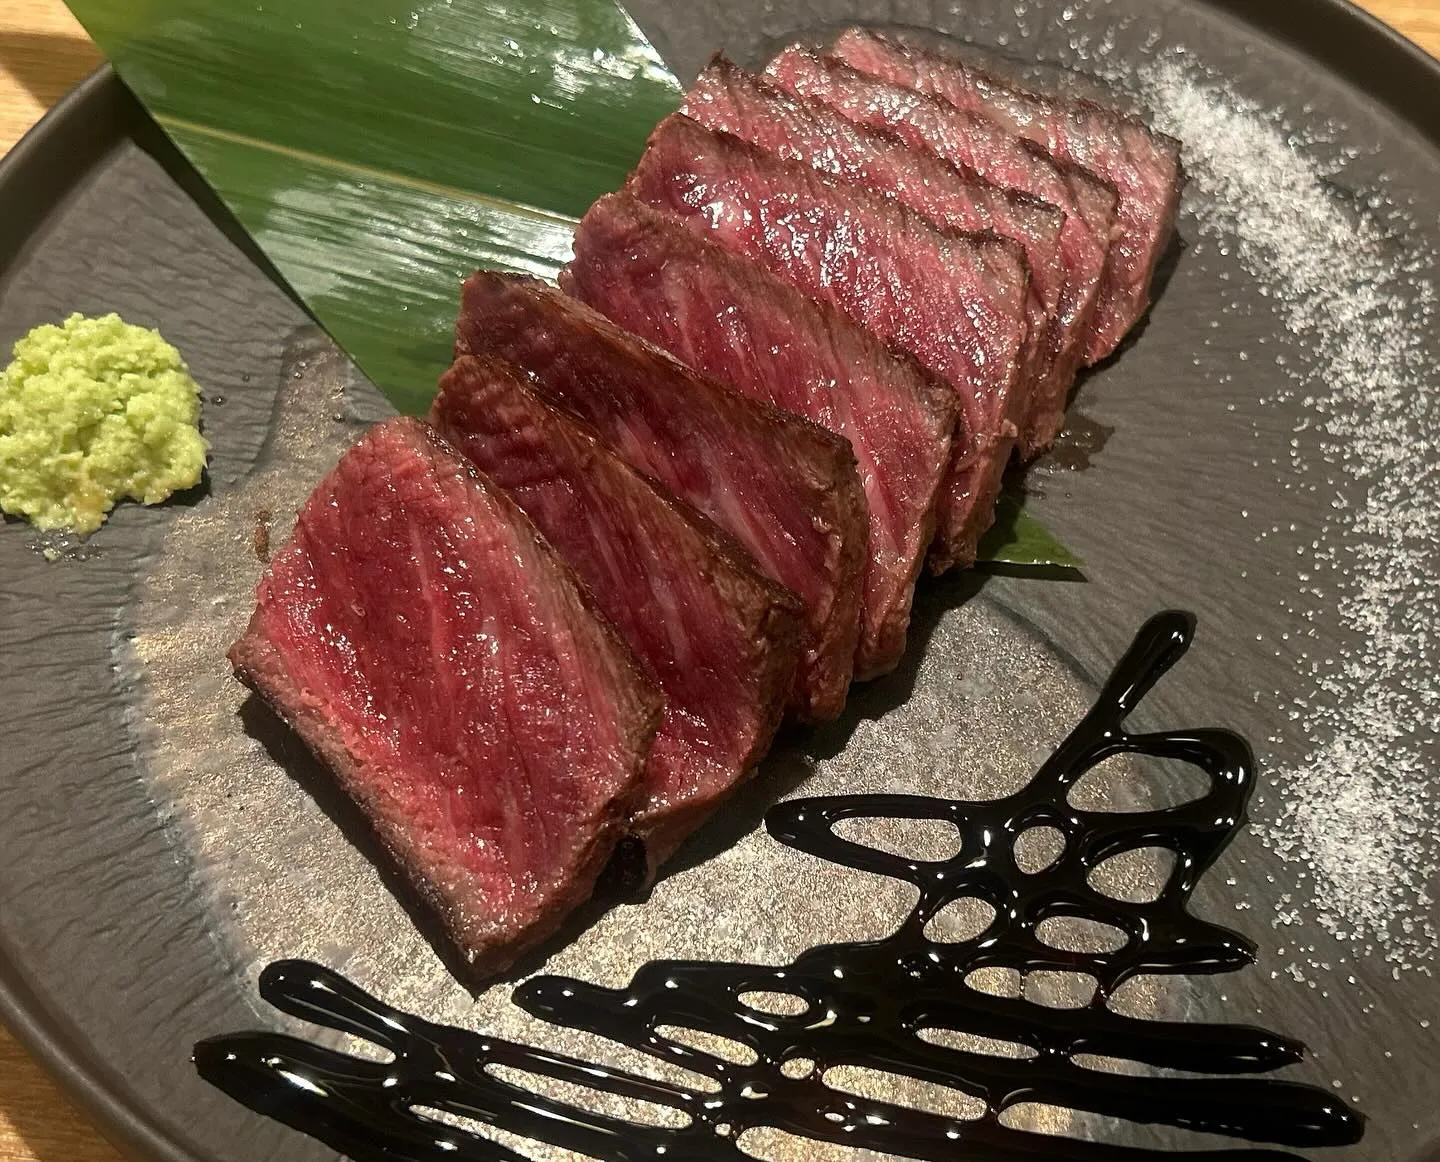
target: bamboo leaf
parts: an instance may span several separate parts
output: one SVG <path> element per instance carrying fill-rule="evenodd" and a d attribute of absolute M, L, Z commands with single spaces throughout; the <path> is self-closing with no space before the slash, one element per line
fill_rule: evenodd
<path fill-rule="evenodd" d="M 553 279 L 569 256 L 572 230 L 592 201 L 622 184 L 656 122 L 679 106 L 683 89 L 630 18 L 613 0 L 88 0 L 71 0 L 69 5 L 130 86 L 252 236 L 312 314 L 402 412 L 422 412 L 448 362 L 460 281 L 477 267 L 513 270 Z M 1019 509 L 1006 534 L 988 537 L 984 551 L 1012 564 L 1067 564 L 1072 558 Z"/>
<path fill-rule="evenodd" d="M 274 149 L 500 200 L 578 216 L 601 194 L 618 187 L 641 150 L 651 127 L 680 103 L 681 87 L 624 11 L 609 0 L 250 0 L 75 0 L 71 7 L 161 123 L 170 118 Z"/>
<path fill-rule="evenodd" d="M 1073 571 L 1076 579 L 1083 579 L 1077 574 L 1084 561 L 1062 544 L 1038 521 L 1023 509 L 1023 500 L 1014 493 L 1004 491 L 997 502 L 994 524 L 981 541 L 976 555 L 980 562 L 1023 567 L 1041 567 Z"/>
<path fill-rule="evenodd" d="M 517 271 L 552 279 L 568 259 L 576 220 L 510 203 L 450 191 L 301 154 L 279 152 L 167 119 L 161 122 L 224 199 L 313 314 L 400 411 L 419 415 L 429 407 L 438 377 L 450 363 L 460 282 L 478 267 Z"/>

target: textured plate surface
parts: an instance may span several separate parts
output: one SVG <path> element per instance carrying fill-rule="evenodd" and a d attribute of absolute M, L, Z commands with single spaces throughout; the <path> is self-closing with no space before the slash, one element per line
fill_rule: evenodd
<path fill-rule="evenodd" d="M 1139 341 L 1083 384 L 1064 447 L 1030 476 L 1037 514 L 1087 561 L 1085 585 L 971 576 L 925 587 L 906 670 L 856 692 L 846 720 L 814 735 L 788 735 L 753 792 L 703 833 L 644 907 L 620 907 L 551 958 L 549 968 L 616 984 L 650 956 L 787 957 L 806 943 L 881 931 L 904 911 L 863 877 L 809 862 L 754 833 L 766 801 L 787 793 L 886 788 L 975 795 L 1015 785 L 1070 724 L 1143 618 L 1165 604 L 1196 609 L 1202 624 L 1195 650 L 1147 704 L 1146 719 L 1172 726 L 1225 723 L 1249 734 L 1273 778 L 1256 823 L 1207 883 L 1201 904 L 1260 943 L 1258 968 L 1152 999 L 1163 1013 L 1258 1021 L 1308 1041 L 1316 1057 L 1295 1076 L 1340 1088 L 1373 1118 L 1355 1159 L 1418 1161 L 1440 1137 L 1430 1066 L 1440 1009 L 1431 924 L 1434 722 L 1427 624 L 1434 618 L 1437 375 L 1428 284 L 1440 249 L 1440 155 L 1433 135 L 1440 81 L 1338 4 L 1236 4 L 1269 30 L 1199 1 L 852 3 L 670 5 L 647 0 L 633 12 L 684 77 L 718 46 L 751 62 L 789 35 L 856 19 L 928 29 L 1105 74 L 1188 136 L 1194 177 L 1181 230 L 1187 246 Z M 161 510 L 126 507 L 81 552 L 49 565 L 25 525 L 0 526 L 0 725 L 0 1004 L 138 1156 L 211 1161 L 331 1158 L 323 1147 L 243 1111 L 195 1079 L 187 1054 L 196 1038 L 259 1023 L 253 977 L 271 956 L 312 955 L 425 1016 L 521 1032 L 500 988 L 471 1006 L 346 839 L 344 810 L 309 796 L 305 761 L 227 677 L 219 651 L 244 618 L 260 509 L 278 537 L 304 488 L 381 404 L 233 238 L 118 89 L 102 79 L 0 170 L 0 343 L 75 309 L 157 325 L 185 354 L 206 391 L 205 426 L 216 448 L 206 487 Z"/>

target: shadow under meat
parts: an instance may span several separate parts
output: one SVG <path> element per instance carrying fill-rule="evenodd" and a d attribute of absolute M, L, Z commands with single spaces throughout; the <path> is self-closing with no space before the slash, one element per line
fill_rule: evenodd
<path fill-rule="evenodd" d="M 1093 461 L 1103 450 L 1116 430 L 1114 426 L 1102 424 L 1076 406 L 1071 406 L 1067 413 L 1065 425 L 1050 448 L 1033 463 L 1041 469 L 1042 488 L 1034 488 L 1035 477 L 1027 474 L 1020 482 L 1019 491 L 1028 494 L 1043 495 L 1043 484 L 1047 469 L 1068 472 L 1087 471 L 1092 465 Z"/>
<path fill-rule="evenodd" d="M 396 869 L 369 819 L 337 783 L 296 732 L 257 695 L 251 693 L 240 707 L 239 714 L 244 731 L 263 746 L 269 756 L 309 795 L 344 836 L 377 870 L 387 890 L 398 900 L 423 938 L 428 942 L 453 977 L 473 993 L 493 982 L 488 979 L 478 979 L 474 968 L 462 959 L 431 909 L 421 900 L 412 884 Z"/>
<path fill-rule="evenodd" d="M 1056 565 L 1021 565 L 1004 562 L 986 562 L 976 566 L 976 570 L 985 576 L 1010 577 L 1026 580 L 1075 583 L 1087 581 L 1083 570 L 1074 566 Z"/>
<path fill-rule="evenodd" d="M 986 576 L 974 569 L 937 577 L 923 576 L 916 590 L 906 651 L 899 666 L 889 674 L 852 686 L 844 713 L 836 721 L 811 727 L 786 724 L 778 734 L 771 752 L 753 775 L 678 850 L 657 872 L 653 885 L 710 860 L 761 826 L 768 809 L 802 785 L 812 772 L 814 762 L 833 758 L 844 750 L 856 728 L 864 721 L 877 719 L 909 701 L 930 641 L 944 615 L 973 598 L 984 587 Z M 627 901 L 640 902 L 648 891 Z"/>
<path fill-rule="evenodd" d="M 1150 291 L 1151 306 L 1126 334 L 1120 344 L 1111 354 L 1092 366 L 1081 370 L 1068 398 L 1068 404 L 1073 404 L 1078 393 L 1091 377 L 1112 367 L 1140 342 L 1151 324 L 1153 308 L 1163 297 L 1189 244 L 1177 230 L 1172 236 L 1169 244 L 1157 262 L 1152 275 Z"/>
<path fill-rule="evenodd" d="M 409 880 L 395 866 L 369 819 L 339 785 L 296 732 L 254 692 L 241 705 L 239 715 L 244 731 L 263 746 L 268 754 L 321 809 L 329 820 L 378 872 L 387 890 L 400 902 L 408 917 L 453 977 L 474 996 L 496 984 L 517 981 L 541 969 L 550 957 L 573 941 L 617 904 L 643 901 L 643 877 L 628 876 L 622 862 L 635 855 L 643 866 L 643 849 L 637 853 L 623 846 L 606 869 L 592 897 L 567 916 L 555 933 L 518 958 L 511 967 L 497 974 L 478 973 L 458 952 L 431 908 L 422 900 Z"/>
<path fill-rule="evenodd" d="M 623 841 L 601 877 L 593 896 L 566 918 L 558 930 L 501 974 L 481 978 L 459 955 L 433 913 L 391 861 L 371 822 L 299 737 L 257 694 L 248 695 L 239 712 L 242 726 L 313 800 L 342 834 L 378 870 L 383 882 L 453 976 L 473 993 L 497 983 L 521 979 L 541 969 L 547 960 L 619 904 L 643 904 L 656 884 L 710 860 L 762 826 L 768 809 L 802 785 L 816 762 L 840 754 L 860 722 L 881 717 L 910 699 L 929 641 L 944 615 L 972 598 L 985 586 L 985 573 L 971 570 L 938 577 L 923 577 L 916 592 L 906 653 L 896 671 L 853 687 L 844 713 L 838 720 L 815 727 L 783 726 L 769 755 L 754 774 L 680 848 L 648 884 L 645 879 L 643 847 Z"/>
<path fill-rule="evenodd" d="M 1152 276 L 1150 296 L 1153 304 L 1159 302 L 1164 295 L 1172 279 L 1189 244 L 1177 229 L 1172 236 L 1168 246 L 1157 262 Z M 1146 320 L 1149 316 L 1147 311 Z"/>

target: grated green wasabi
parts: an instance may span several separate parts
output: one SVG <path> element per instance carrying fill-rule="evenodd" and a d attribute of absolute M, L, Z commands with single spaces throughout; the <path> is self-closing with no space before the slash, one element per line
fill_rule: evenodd
<path fill-rule="evenodd" d="M 40 325 L 13 346 L 13 361 L 0 375 L 0 510 L 29 520 L 41 530 L 65 529 L 84 534 L 98 529 L 117 500 L 128 498 L 152 505 L 201 481 L 208 445 L 199 432 L 200 393 L 179 352 L 155 330 L 129 325 L 114 313 L 96 319 L 73 314 L 61 325 Z"/>

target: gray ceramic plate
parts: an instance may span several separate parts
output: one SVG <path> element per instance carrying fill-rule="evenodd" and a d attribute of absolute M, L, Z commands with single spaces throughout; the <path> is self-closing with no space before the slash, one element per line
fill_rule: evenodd
<path fill-rule="evenodd" d="M 1152 724 L 1236 726 L 1256 742 L 1267 776 L 1255 823 L 1207 881 L 1199 905 L 1259 942 L 1259 966 L 1236 976 L 1173 985 L 1149 998 L 1150 1013 L 1256 1021 L 1308 1041 L 1315 1057 L 1293 1075 L 1338 1090 L 1372 1118 L 1355 1160 L 1419 1162 L 1440 1138 L 1433 1072 L 1440 991 L 1435 982 L 1435 681 L 1440 376 L 1431 285 L 1440 244 L 1440 68 L 1343 3 L 1315 0 L 1015 0 L 669 4 L 647 0 L 634 12 L 683 76 L 718 46 L 751 61 L 788 35 L 856 19 L 938 31 L 1031 58 L 1100 72 L 1186 139 L 1193 176 L 1181 229 L 1186 245 L 1143 334 L 1082 386 L 1063 448 L 1029 475 L 1035 511 L 1087 560 L 1085 583 L 978 574 L 923 586 L 908 667 L 855 693 L 846 721 L 810 736 L 788 736 L 749 795 L 698 837 L 646 905 L 620 907 L 553 953 L 552 969 L 618 984 L 648 957 L 786 958 L 811 942 L 885 932 L 908 905 L 857 874 L 824 870 L 755 830 L 769 799 L 842 787 L 982 795 L 1017 783 L 1073 721 L 1142 619 L 1162 606 L 1191 607 L 1202 619 L 1197 647 L 1145 707 Z M 473 1002 L 456 988 L 346 834 L 344 809 L 306 793 L 311 773 L 293 743 L 229 681 L 221 653 L 245 617 L 257 513 L 271 512 L 276 536 L 309 482 L 383 405 L 280 289 L 118 83 L 104 72 L 85 84 L 0 166 L 0 342 L 76 309 L 158 325 L 184 352 L 207 393 L 205 423 L 215 448 L 206 486 L 161 509 L 125 508 L 81 551 L 49 564 L 24 525 L 0 526 L 0 1012 L 136 1157 L 208 1162 L 327 1159 L 328 1150 L 242 1109 L 196 1079 L 188 1055 L 198 1037 L 275 1022 L 253 993 L 257 969 L 274 956 L 310 955 L 426 1016 L 532 1036 L 497 989 Z M 1171 772 L 1119 771 L 1113 802 L 1173 795 Z"/>

